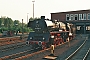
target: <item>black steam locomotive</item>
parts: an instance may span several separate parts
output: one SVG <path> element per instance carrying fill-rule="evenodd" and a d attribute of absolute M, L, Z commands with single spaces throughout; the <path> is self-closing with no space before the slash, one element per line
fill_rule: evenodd
<path fill-rule="evenodd" d="M 41 19 L 37 19 L 32 21 L 29 21 L 28 26 L 29 28 L 30 26 L 33 30 L 33 32 L 30 32 L 27 40 L 27 44 L 30 44 L 34 46 L 32 47 L 38 47 L 38 46 L 42 48 L 43 49 L 48 48 L 46 47 L 51 47 L 49 46 L 53 44 L 54 45 L 58 45 L 63 43 L 66 42 L 69 36 L 69 31 L 67 31 L 63 29 L 60 28 L 60 23 L 57 28 L 56 26 L 57 26 L 54 22 L 53 24 L 48 26 L 47 22 L 45 21 L 49 21 L 49 25 L 51 22 L 52 21 L 46 20 L 44 16 L 42 16 Z"/>

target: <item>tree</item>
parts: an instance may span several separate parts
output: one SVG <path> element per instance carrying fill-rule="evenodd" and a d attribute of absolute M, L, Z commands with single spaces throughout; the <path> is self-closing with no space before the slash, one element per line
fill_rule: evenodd
<path fill-rule="evenodd" d="M 10 18 L 5 16 L 1 16 L 0 21 L 0 32 L 5 31 L 18 31 L 23 32 L 21 31 L 25 32 L 29 32 L 33 30 L 32 29 L 27 27 L 27 24 L 23 23 L 23 31 L 22 28 L 22 23 L 18 20 L 13 20 Z M 41 18 L 37 18 L 37 17 L 33 19 L 32 17 L 28 20 L 32 21 L 33 20 L 39 19 Z"/>
<path fill-rule="evenodd" d="M 6 18 L 3 17 L 1 18 L 0 19 L 0 26 L 1 28 L 4 24 L 4 19 Z"/>
<path fill-rule="evenodd" d="M 0 28 L 2 24 L 2 19 L 0 17 Z"/>
<path fill-rule="evenodd" d="M 9 28 L 7 29 L 10 30 L 12 28 L 13 24 L 13 20 L 12 19 L 7 17 L 8 18 L 4 18 L 4 26 Z"/>
<path fill-rule="evenodd" d="M 37 19 L 41 19 L 37 17 L 36 18 L 32 18 L 32 17 L 28 20 L 31 21 L 36 20 Z"/>

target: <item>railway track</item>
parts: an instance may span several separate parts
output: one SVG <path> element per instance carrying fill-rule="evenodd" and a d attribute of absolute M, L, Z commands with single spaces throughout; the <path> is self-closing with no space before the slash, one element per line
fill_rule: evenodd
<path fill-rule="evenodd" d="M 0 57 L 2 57 L 10 55 L 21 52 L 21 51 L 25 51 L 30 50 L 32 46 L 30 45 L 26 45 L 25 43 L 22 43 L 18 44 L 14 46 L 11 45 L 7 48 L 6 49 L 7 45 L 3 50 L 3 47 L 1 51 L 0 49 Z"/>
<path fill-rule="evenodd" d="M 0 38 L 0 44 L 1 42 L 0 48 L 0 52 L 4 52 L 9 50 L 18 49 L 16 48 L 27 46 L 25 41 L 24 40 L 20 40 L 20 36 L 13 36 L 15 37 L 10 37 Z M 9 43 L 9 44 L 8 45 L 8 43 Z M 2 46 L 1 47 L 1 45 L 2 45 Z"/>
<path fill-rule="evenodd" d="M 9 45 L 4 46 L 0 47 L 0 52 L 4 52 L 10 50 L 16 49 L 22 47 L 27 46 L 25 42 L 21 43 L 20 43 Z"/>
<path fill-rule="evenodd" d="M 31 53 L 30 48 L 26 50 L 21 52 L 21 51 L 17 53 L 6 55 L 0 58 L 2 60 L 21 60 L 25 58 L 27 58 L 31 56 L 34 55 L 36 55 L 36 53 L 33 53 L 36 51 L 32 51 Z M 86 55 L 85 53 L 84 57 Z M 86 42 L 88 41 L 87 39 Z M 23 49 L 22 47 L 21 49 Z M 25 47 L 24 46 L 24 48 L 25 48 Z M 27 48 L 27 47 L 26 46 L 26 48 Z M 32 48 L 32 50 L 33 50 L 33 49 Z M 88 55 L 89 55 L 89 54 L 88 53 Z M 40 54 L 40 56 L 41 56 L 41 55 Z M 31 58 L 32 58 L 33 57 L 31 57 Z M 65 59 L 64 58 L 64 60 L 65 60 Z"/>
<path fill-rule="evenodd" d="M 21 36 L 15 36 L 11 37 L 8 37 L 0 38 L 0 46 L 2 46 L 12 44 L 20 42 L 23 42 L 25 40 L 21 40 L 20 37 Z"/>
<path fill-rule="evenodd" d="M 23 56 L 36 52 L 42 49 L 39 48 L 41 47 L 37 47 L 37 48 L 25 51 L 13 54 L 6 56 L 0 58 L 0 60 L 11 60 L 16 59 Z"/>
<path fill-rule="evenodd" d="M 89 51 L 90 45 L 89 47 L 90 42 L 89 44 L 90 41 L 87 36 L 86 39 L 80 47 L 69 56 L 64 60 L 85 60 L 88 55 L 88 53 L 87 52 Z"/>
<path fill-rule="evenodd" d="M 89 48 L 83 59 L 84 60 L 90 60 L 90 48 Z"/>

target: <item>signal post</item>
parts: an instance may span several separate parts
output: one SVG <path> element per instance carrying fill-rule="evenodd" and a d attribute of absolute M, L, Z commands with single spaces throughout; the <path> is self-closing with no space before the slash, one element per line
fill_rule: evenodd
<path fill-rule="evenodd" d="M 54 45 L 51 45 L 51 49 L 49 50 L 51 50 L 51 54 L 44 57 L 43 59 L 48 60 L 56 60 L 57 58 L 58 57 L 54 55 Z"/>

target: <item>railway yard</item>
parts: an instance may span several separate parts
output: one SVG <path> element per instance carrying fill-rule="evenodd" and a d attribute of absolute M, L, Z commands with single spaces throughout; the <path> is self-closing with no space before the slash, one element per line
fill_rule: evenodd
<path fill-rule="evenodd" d="M 12 44 L 22 42 L 25 40 L 20 40 L 20 36 L 16 36 L 12 38 L 12 37 L 7 38 L 9 37 L 4 38 L 0 38 L 0 46 Z M 3 44 L 2 45 L 2 43 L 3 43 Z"/>
<path fill-rule="evenodd" d="M 10 38 L 12 37 L 9 37 L 5 38 L 0 38 L 0 60 L 50 60 L 45 58 L 45 57 L 51 54 L 51 49 L 49 48 L 42 50 L 41 49 L 40 47 L 39 47 L 32 49 L 33 46 L 29 45 L 28 46 L 23 38 L 21 41 L 20 37 L 16 38 L 18 37 L 14 37 Z M 90 60 L 90 44 L 89 46 L 90 42 L 90 39 L 88 34 L 79 34 L 77 35 L 76 35 L 74 39 L 72 39 L 69 43 L 68 41 L 55 47 L 54 54 L 54 56 L 57 56 L 55 60 Z"/>
<path fill-rule="evenodd" d="M 38 1 L 32 0 L 33 5 L 28 5 L 26 4 L 31 4 L 30 1 L 18 1 L 17 0 L 18 4 L 13 1 L 7 2 L 9 1 L 2 1 L 1 8 L 2 11 L 0 19 L 0 60 L 90 60 L 90 9 L 82 10 L 69 11 L 65 11 L 66 9 L 61 10 L 59 11 L 63 11 L 63 12 L 54 12 L 54 10 L 57 11 L 61 7 L 57 8 L 58 6 L 62 6 L 60 5 L 55 6 L 55 8 L 51 9 L 51 8 L 49 9 L 49 7 L 53 6 L 54 7 L 52 4 L 52 0 L 50 4 L 49 2 L 51 1 L 47 1 L 48 4 L 42 3 L 44 1 Z M 39 6 L 35 8 L 39 8 L 41 10 L 35 10 L 36 13 L 35 14 L 39 14 L 35 16 L 34 17 L 34 2 Z M 51 18 L 47 16 L 44 16 L 46 12 L 48 13 L 48 8 L 50 13 L 51 17 Z M 33 12 L 30 11 L 32 10 L 28 8 L 28 6 L 32 6 L 33 10 Z M 53 4 L 60 4 L 59 1 L 57 1 Z M 74 7 L 78 4 L 75 4 L 75 6 L 71 9 L 75 9 Z M 47 9 L 46 11 L 42 10 L 43 9 L 44 6 L 44 9 Z M 79 5 L 82 2 L 84 1 L 80 1 Z M 32 14 L 30 13 L 33 13 L 33 17 L 31 17 Z M 63 7 L 64 8 L 67 6 L 65 4 L 65 7 Z M 68 5 L 67 9 L 69 7 L 70 6 Z M 17 8 L 17 6 L 20 8 L 20 9 Z M 62 4 L 64 1 L 62 2 L 61 0 Z M 80 5 L 76 6 L 78 7 Z M 76 1 L 71 1 L 74 2 Z M 64 6 L 64 4 L 62 5 Z M 40 6 L 42 7 L 38 7 Z M 24 8 L 25 6 L 25 10 Z M 4 11 L 3 9 L 4 7 Z M 19 9 L 20 11 L 18 11 Z M 19 12 L 19 14 L 17 13 Z M 15 15 L 16 13 L 16 17 Z M 37 3 L 38 2 L 40 3 Z M 70 10 L 70 7 L 69 9 Z M 12 12 L 9 12 L 10 11 Z M 52 12 L 53 11 L 53 14 Z M 42 13 L 43 12 L 45 13 Z M 26 13 L 28 14 L 25 14 Z M 40 14 L 41 13 L 43 14 Z M 39 16 L 41 17 L 38 17 Z M 11 18 L 12 17 L 14 18 Z M 13 20 L 14 19 L 16 20 Z"/>

